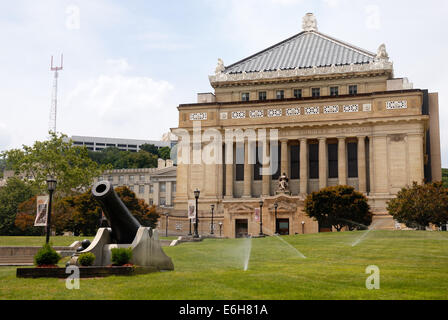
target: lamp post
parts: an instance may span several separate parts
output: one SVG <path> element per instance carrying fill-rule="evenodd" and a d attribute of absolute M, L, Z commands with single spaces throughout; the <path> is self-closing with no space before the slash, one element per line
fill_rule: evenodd
<path fill-rule="evenodd" d="M 165 213 L 166 221 L 166 237 L 168 237 L 168 221 L 169 213 L 167 212 Z"/>
<path fill-rule="evenodd" d="M 263 225 L 262 220 L 262 211 L 263 205 L 264 203 L 262 199 L 261 198 L 259 202 L 260 208 L 260 231 L 259 235 L 262 236 L 263 236 L 262 223 Z"/>
<path fill-rule="evenodd" d="M 50 236 L 51 228 L 51 220 L 52 202 L 53 192 L 55 191 L 57 183 L 56 179 L 51 176 L 47 178 L 47 185 L 49 193 L 49 200 L 48 215 L 47 219 L 46 236 L 46 242 L 48 245 Z"/>
<path fill-rule="evenodd" d="M 194 192 L 194 194 L 196 201 L 196 205 L 195 222 L 195 227 L 194 234 L 193 238 L 199 238 L 198 229 L 198 220 L 199 222 L 198 213 L 198 201 L 200 194 L 200 192 L 197 188 Z"/>
<path fill-rule="evenodd" d="M 302 234 L 304 234 L 304 231 L 305 221 L 302 221 Z"/>
<path fill-rule="evenodd" d="M 275 234 L 278 234 L 278 230 L 277 215 L 278 203 L 276 202 L 274 203 L 275 215 Z"/>
<path fill-rule="evenodd" d="M 211 206 L 211 230 L 210 234 L 212 234 L 213 236 L 214 232 L 214 227 L 213 218 L 215 206 L 213 203 Z"/>
<path fill-rule="evenodd" d="M 222 225 L 224 224 L 221 222 L 219 222 L 220 233 L 220 237 L 221 237 Z"/>

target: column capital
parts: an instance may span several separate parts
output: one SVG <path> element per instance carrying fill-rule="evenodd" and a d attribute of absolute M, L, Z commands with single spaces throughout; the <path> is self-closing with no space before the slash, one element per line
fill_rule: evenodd
<path fill-rule="evenodd" d="M 358 140 L 366 139 L 367 137 L 367 135 L 359 135 L 357 136 Z"/>
<path fill-rule="evenodd" d="M 299 141 L 304 143 L 308 143 L 306 142 L 310 139 L 306 138 L 300 138 Z"/>
<path fill-rule="evenodd" d="M 318 140 L 320 141 L 324 141 L 325 142 L 329 139 L 326 137 L 319 137 Z"/>
<path fill-rule="evenodd" d="M 282 143 L 288 143 L 289 142 L 289 138 L 281 138 L 278 140 Z"/>
<path fill-rule="evenodd" d="M 344 141 L 348 138 L 346 137 L 344 137 L 340 136 L 336 138 L 340 141 Z"/>

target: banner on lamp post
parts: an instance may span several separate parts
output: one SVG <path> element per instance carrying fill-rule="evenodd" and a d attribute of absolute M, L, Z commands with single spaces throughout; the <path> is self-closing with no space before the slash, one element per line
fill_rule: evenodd
<path fill-rule="evenodd" d="M 255 221 L 258 222 L 260 221 L 260 208 L 255 208 L 254 213 Z"/>
<path fill-rule="evenodd" d="M 196 208 L 196 201 L 194 200 L 189 200 L 188 203 L 188 220 L 189 218 L 192 222 L 193 223 L 195 222 Z"/>
<path fill-rule="evenodd" d="M 39 227 L 43 226 L 47 226 L 48 209 L 49 197 L 50 196 L 38 196 L 37 199 L 37 206 L 36 217 L 35 221 L 34 226 Z"/>

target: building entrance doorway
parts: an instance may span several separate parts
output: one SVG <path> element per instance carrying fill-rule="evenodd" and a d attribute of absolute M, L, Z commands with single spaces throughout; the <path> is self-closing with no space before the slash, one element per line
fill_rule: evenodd
<path fill-rule="evenodd" d="M 288 235 L 290 234 L 289 229 L 289 219 L 277 219 L 277 230 L 279 235 Z"/>
<path fill-rule="evenodd" d="M 235 221 L 235 230 L 236 238 L 243 238 L 248 237 L 248 220 L 246 219 L 239 219 Z"/>

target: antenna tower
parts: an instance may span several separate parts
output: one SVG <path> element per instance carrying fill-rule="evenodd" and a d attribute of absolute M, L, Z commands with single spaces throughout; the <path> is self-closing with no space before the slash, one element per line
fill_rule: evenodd
<path fill-rule="evenodd" d="M 63 55 L 61 55 L 61 62 L 60 66 L 54 66 L 53 63 L 53 55 L 51 58 L 51 71 L 54 71 L 54 79 L 52 96 L 52 100 L 50 113 L 49 126 L 49 131 L 55 133 L 56 133 L 57 107 L 57 99 L 58 81 L 59 71 L 63 70 Z"/>

